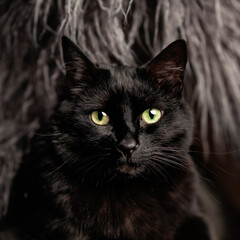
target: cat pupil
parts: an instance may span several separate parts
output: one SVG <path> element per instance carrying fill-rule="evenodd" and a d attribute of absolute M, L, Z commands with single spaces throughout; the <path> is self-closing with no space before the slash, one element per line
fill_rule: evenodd
<path fill-rule="evenodd" d="M 154 119 L 156 112 L 155 110 L 151 109 L 149 111 L 149 117 L 152 119 Z"/>
<path fill-rule="evenodd" d="M 103 118 L 103 113 L 102 112 L 98 112 L 98 118 L 101 122 Z"/>

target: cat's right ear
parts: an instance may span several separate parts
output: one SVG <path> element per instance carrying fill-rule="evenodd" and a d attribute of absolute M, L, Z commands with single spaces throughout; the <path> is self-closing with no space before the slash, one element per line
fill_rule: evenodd
<path fill-rule="evenodd" d="M 66 76 L 68 87 L 71 89 L 83 89 L 86 85 L 92 79 L 91 75 L 96 71 L 96 69 L 92 62 L 84 55 L 77 45 L 73 43 L 70 39 L 64 36 L 63 38 L 62 36 L 62 44 L 63 54 L 66 70 Z"/>

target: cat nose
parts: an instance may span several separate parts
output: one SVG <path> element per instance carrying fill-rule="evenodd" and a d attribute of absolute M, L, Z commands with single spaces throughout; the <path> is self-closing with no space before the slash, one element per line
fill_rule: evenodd
<path fill-rule="evenodd" d="M 131 154 L 137 149 L 138 145 L 137 141 L 133 138 L 131 137 L 127 137 L 125 138 L 119 143 L 119 147 L 122 152 L 123 150 L 123 153 L 128 154 L 130 153 Z"/>

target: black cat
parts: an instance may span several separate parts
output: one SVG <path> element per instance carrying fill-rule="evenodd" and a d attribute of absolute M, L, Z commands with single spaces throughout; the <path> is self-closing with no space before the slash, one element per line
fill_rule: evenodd
<path fill-rule="evenodd" d="M 63 50 L 66 67 L 66 75 L 67 89 L 63 100 L 59 105 L 49 124 L 41 129 L 34 138 L 30 154 L 26 157 L 15 183 L 16 192 L 12 199 L 12 213 L 19 227 L 17 234 L 23 239 L 83 239 L 166 240 L 180 239 L 185 240 L 204 240 L 216 239 L 204 211 L 209 205 L 203 201 L 197 172 L 188 153 L 192 135 L 192 115 L 182 96 L 184 72 L 187 59 L 186 43 L 182 40 L 177 40 L 166 48 L 149 63 L 141 67 L 130 67 L 126 66 L 116 67 L 92 64 L 70 40 L 63 37 Z"/>

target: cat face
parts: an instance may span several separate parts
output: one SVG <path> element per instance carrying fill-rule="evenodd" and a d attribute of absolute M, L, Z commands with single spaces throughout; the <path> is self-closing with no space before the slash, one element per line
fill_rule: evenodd
<path fill-rule="evenodd" d="M 186 62 L 186 47 L 184 42 L 180 40 L 175 42 L 164 50 L 148 64 L 137 68 L 124 66 L 120 67 L 94 66 L 70 40 L 63 38 L 63 44 L 64 58 L 66 66 L 66 77 L 69 89 L 67 97 L 62 103 L 54 119 L 53 127 L 56 134 L 54 141 L 56 151 L 67 167 L 72 169 L 75 176 L 109 181 L 115 178 L 135 178 L 148 177 L 152 175 L 163 175 L 167 168 L 184 168 L 186 155 L 191 141 L 191 133 L 192 125 L 191 114 L 182 97 L 183 75 Z"/>

